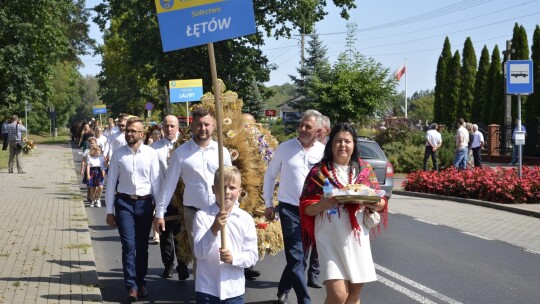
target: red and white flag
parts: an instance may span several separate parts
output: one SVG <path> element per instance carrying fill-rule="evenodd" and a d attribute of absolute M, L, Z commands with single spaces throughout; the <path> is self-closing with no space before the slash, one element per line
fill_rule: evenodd
<path fill-rule="evenodd" d="M 406 73 L 406 65 L 404 64 L 397 70 L 396 71 L 394 75 L 397 80 L 400 81 L 401 77 Z"/>

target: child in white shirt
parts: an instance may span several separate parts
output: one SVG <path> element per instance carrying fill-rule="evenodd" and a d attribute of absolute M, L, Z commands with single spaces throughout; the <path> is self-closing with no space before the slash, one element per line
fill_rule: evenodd
<path fill-rule="evenodd" d="M 197 262 L 195 286 L 196 292 L 196 303 L 226 303 L 231 304 L 244 303 L 245 284 L 244 269 L 253 266 L 258 259 L 257 237 L 253 217 L 239 207 L 238 198 L 241 192 L 241 173 L 235 166 L 227 166 L 223 168 L 224 180 L 223 203 L 224 207 L 222 212 L 218 203 L 197 212 L 193 223 L 194 252 Z M 226 227 L 226 248 L 221 248 L 221 228 Z M 215 176 L 214 186 L 218 183 L 219 169 Z M 214 194 L 216 189 L 213 185 Z"/>
<path fill-rule="evenodd" d="M 86 176 L 90 190 L 91 203 L 90 207 L 101 207 L 101 202 L 100 198 L 102 193 L 104 183 L 105 169 L 105 159 L 102 154 L 100 146 L 96 145 L 95 147 L 91 148 L 88 157 L 87 155 Z"/>

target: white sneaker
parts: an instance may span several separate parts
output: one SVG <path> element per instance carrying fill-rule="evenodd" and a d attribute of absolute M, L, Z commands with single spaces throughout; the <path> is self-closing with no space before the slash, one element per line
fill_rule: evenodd
<path fill-rule="evenodd" d="M 94 206 L 100 208 L 101 206 L 101 201 L 100 200 L 96 200 L 95 203 L 97 204 Z"/>
<path fill-rule="evenodd" d="M 95 207 L 95 201 L 91 201 L 90 207 L 92 208 Z"/>

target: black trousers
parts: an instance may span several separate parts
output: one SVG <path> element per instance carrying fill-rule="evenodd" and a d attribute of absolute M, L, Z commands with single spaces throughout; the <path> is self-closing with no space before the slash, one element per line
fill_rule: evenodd
<path fill-rule="evenodd" d="M 160 249 L 162 261 L 165 266 L 169 266 L 174 264 L 178 242 L 175 237 L 180 231 L 180 222 L 176 220 L 171 221 L 165 221 L 165 231 L 162 231 L 160 235 Z M 177 269 L 182 268 L 187 271 L 187 267 L 182 261 L 178 260 L 178 264 Z"/>
<path fill-rule="evenodd" d="M 5 150 L 7 150 L 9 141 L 8 139 L 9 139 L 8 133 L 3 133 L 3 145 L 2 149 Z"/>
<path fill-rule="evenodd" d="M 430 156 L 431 156 L 433 163 L 433 167 L 435 171 L 439 171 L 438 170 L 437 151 L 433 151 L 433 147 L 426 145 L 425 148 L 425 152 L 423 162 L 423 167 L 424 171 L 427 171 L 428 169 L 428 161 Z"/>
<path fill-rule="evenodd" d="M 476 147 L 478 148 L 472 148 L 472 150 L 474 161 L 474 165 L 475 167 L 479 167 L 482 166 L 481 157 L 481 147 Z"/>

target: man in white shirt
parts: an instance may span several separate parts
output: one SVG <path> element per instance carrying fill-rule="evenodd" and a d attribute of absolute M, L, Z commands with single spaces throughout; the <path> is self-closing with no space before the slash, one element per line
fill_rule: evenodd
<path fill-rule="evenodd" d="M 105 198 L 107 213 L 106 221 L 109 226 L 117 226 L 122 244 L 122 261 L 124 280 L 128 295 L 127 301 L 131 302 L 136 301 L 138 297 L 145 297 L 147 293 L 145 279 L 148 269 L 148 240 L 151 229 L 154 209 L 153 197 L 156 197 L 160 188 L 158 152 L 142 143 L 144 136 L 143 122 L 136 117 L 127 121 L 125 135 L 127 144 L 115 151 L 110 161 L 108 175 L 108 185 Z"/>
<path fill-rule="evenodd" d="M 278 303 L 288 303 L 288 293 L 293 287 L 299 303 L 305 304 L 311 302 L 307 289 L 306 279 L 304 274 L 306 262 L 303 252 L 299 211 L 299 200 L 306 176 L 313 165 L 319 162 L 322 158 L 325 146 L 316 140 L 323 123 L 323 117 L 318 111 L 309 110 L 304 113 L 298 129 L 298 137 L 291 139 L 280 144 L 268 166 L 264 177 L 263 190 L 263 197 L 266 208 L 265 215 L 268 220 L 275 220 L 275 214 L 273 198 L 275 183 L 278 176 L 280 177 L 279 187 L 277 197 L 279 204 L 277 208 L 283 233 L 285 254 L 287 262 L 278 285 Z"/>
<path fill-rule="evenodd" d="M 180 177 L 188 190 L 183 192 L 183 201 L 184 223 L 189 236 L 188 240 L 193 253 L 193 222 L 196 212 L 213 204 L 215 200 L 211 189 L 213 185 L 215 173 L 219 167 L 218 143 L 211 138 L 215 125 L 215 118 L 213 113 L 203 108 L 199 108 L 192 112 L 193 120 L 191 125 L 193 138 L 176 149 L 171 157 L 166 174 L 167 177 L 163 184 L 156 202 L 156 212 L 154 222 L 154 230 L 162 233 L 165 229 L 164 215 L 178 184 Z M 223 163 L 226 167 L 232 165 L 229 152 L 224 146 L 223 151 Z M 194 274 L 196 270 L 196 258 L 193 262 Z"/>
<path fill-rule="evenodd" d="M 482 166 L 481 157 L 481 150 L 484 144 L 484 138 L 482 133 L 478 130 L 478 125 L 473 123 L 472 128 L 473 134 L 473 138 L 472 145 L 471 145 L 474 162 L 474 166 L 476 167 L 480 167 Z"/>
<path fill-rule="evenodd" d="M 428 171 L 428 162 L 430 155 L 433 163 L 433 170 L 438 171 L 437 149 L 442 145 L 442 138 L 441 134 L 437 130 L 439 124 L 433 123 L 430 128 L 426 133 L 426 139 L 425 152 L 423 162 L 423 167 L 424 171 Z"/>
<path fill-rule="evenodd" d="M 157 151 L 160 167 L 160 176 L 161 184 L 164 184 L 166 177 L 166 172 L 170 158 L 180 134 L 179 131 L 179 122 L 177 117 L 173 115 L 166 115 L 162 124 L 163 138 L 155 142 L 150 146 Z M 165 268 L 162 274 L 164 278 L 171 278 L 173 270 L 176 250 L 178 243 L 175 236 L 179 234 L 181 224 L 179 219 L 173 218 L 165 221 L 165 230 L 160 232 L 160 249 L 162 261 Z M 176 268 L 178 274 L 179 280 L 186 280 L 189 276 L 187 265 L 177 258 L 178 265 Z M 171 217 L 178 216 L 178 210 L 169 204 L 164 215 L 166 217 Z"/>
<path fill-rule="evenodd" d="M 463 170 L 466 169 L 467 164 L 468 152 L 469 134 L 465 126 L 465 122 L 463 118 L 459 118 L 457 122 L 457 126 L 458 128 L 456 132 L 455 139 L 456 148 L 455 151 L 455 158 L 453 163 L 454 167 L 458 168 Z"/>

